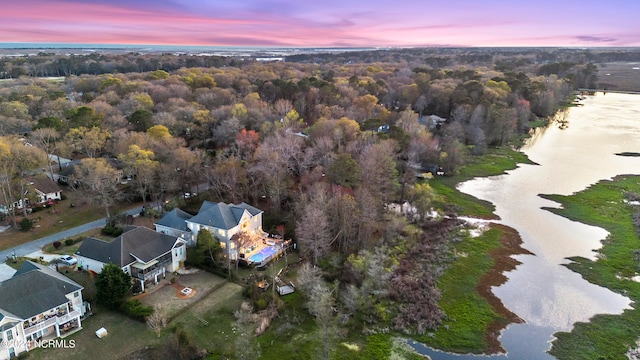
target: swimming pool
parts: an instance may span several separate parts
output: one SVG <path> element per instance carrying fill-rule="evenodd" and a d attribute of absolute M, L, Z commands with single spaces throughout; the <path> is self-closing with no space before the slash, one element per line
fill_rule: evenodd
<path fill-rule="evenodd" d="M 269 246 L 262 249 L 257 253 L 251 256 L 249 259 L 252 263 L 261 263 L 266 259 L 270 258 L 272 255 L 276 254 L 279 249 L 277 246 Z"/>

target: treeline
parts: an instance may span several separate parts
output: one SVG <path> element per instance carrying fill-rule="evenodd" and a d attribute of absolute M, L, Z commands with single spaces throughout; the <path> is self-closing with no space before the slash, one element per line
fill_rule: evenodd
<path fill-rule="evenodd" d="M 15 79 L 21 76 L 40 77 L 55 77 L 88 74 L 98 75 L 112 73 L 144 72 L 158 70 L 172 71 L 182 68 L 236 66 L 244 61 L 231 57 L 213 56 L 192 56 L 185 54 L 178 55 L 170 54 L 142 54 L 138 53 L 116 54 L 109 54 L 93 53 L 85 55 L 61 55 L 53 53 L 41 52 L 35 55 L 29 55 L 14 57 L 0 57 L 0 79 Z"/>
<path fill-rule="evenodd" d="M 88 199 L 104 208 L 107 216 L 115 201 L 127 198 L 158 204 L 167 195 L 187 190 L 202 182 L 210 183 L 213 201 L 249 202 L 265 210 L 265 230 L 272 232 L 284 222 L 288 236 L 295 237 L 302 255 L 321 270 L 325 279 L 338 280 L 338 292 L 329 289 L 312 270 L 307 274 L 309 297 L 318 296 L 327 307 L 339 302 L 342 313 L 370 327 L 380 323 L 406 331 L 424 332 L 437 326 L 443 315 L 437 305 L 438 292 L 435 286 L 455 223 L 445 222 L 430 228 L 425 225 L 435 194 L 427 182 L 416 182 L 416 174 L 441 167 L 445 174 L 453 174 L 471 156 L 484 153 L 491 146 L 504 146 L 521 136 L 536 122 L 554 114 L 571 97 L 573 89 L 598 79 L 592 65 L 566 60 L 554 68 L 527 60 L 538 53 L 475 54 L 472 50 L 409 50 L 370 53 L 386 61 L 351 62 L 344 59 L 368 54 L 340 53 L 321 63 L 289 62 L 263 63 L 226 58 L 161 55 L 93 55 L 66 58 L 46 55 L 2 60 L 3 73 L 13 73 L 8 64 L 26 69 L 32 60 L 50 61 L 57 72 L 38 70 L 37 75 L 66 75 L 61 82 L 25 76 L 0 82 L 0 172 L 3 204 L 13 204 L 31 184 L 27 177 L 44 167 L 51 177 L 56 171 L 46 154 L 79 160 L 70 179 Z M 407 200 L 416 206 L 409 219 L 390 215 L 385 204 Z M 317 308 L 328 331 L 333 325 L 335 311 Z M 111 70 L 101 74 L 75 73 L 93 64 L 97 70 L 111 63 Z M 119 183 L 123 176 L 131 178 L 124 187 Z"/>

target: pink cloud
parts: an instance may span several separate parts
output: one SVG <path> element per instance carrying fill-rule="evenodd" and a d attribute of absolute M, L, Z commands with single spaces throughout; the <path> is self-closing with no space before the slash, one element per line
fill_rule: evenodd
<path fill-rule="evenodd" d="M 634 20 L 625 13 L 618 19 L 602 19 L 594 23 L 598 11 L 585 7 L 580 8 L 580 16 L 560 18 L 553 13 L 543 16 L 541 12 L 547 5 L 540 3 L 514 3 L 509 6 L 491 7 L 492 0 L 481 6 L 476 2 L 461 0 L 451 0 L 446 4 L 438 5 L 401 0 L 386 2 L 356 0 L 349 2 L 326 0 L 322 3 L 303 3 L 284 0 L 249 0 L 240 2 L 228 0 L 212 2 L 177 0 L 156 2 L 115 0 L 108 3 L 101 0 L 74 1 L 46 0 L 23 0 L 4 7 L 0 15 L 0 42 L 50 42 L 215 45 L 341 46 L 411 46 L 449 44 L 480 46 L 572 46 L 597 45 L 640 46 L 640 31 Z"/>

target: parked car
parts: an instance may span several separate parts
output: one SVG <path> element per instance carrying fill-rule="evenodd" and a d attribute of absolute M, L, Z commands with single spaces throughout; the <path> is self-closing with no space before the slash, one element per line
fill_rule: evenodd
<path fill-rule="evenodd" d="M 59 257 L 60 262 L 61 262 L 67 265 L 75 265 L 77 262 L 77 260 L 73 257 L 69 255 L 66 255 Z"/>
<path fill-rule="evenodd" d="M 194 192 L 192 193 L 187 192 L 183 194 L 183 197 L 186 199 L 193 198 L 191 197 L 196 197 L 197 195 L 198 194 Z"/>

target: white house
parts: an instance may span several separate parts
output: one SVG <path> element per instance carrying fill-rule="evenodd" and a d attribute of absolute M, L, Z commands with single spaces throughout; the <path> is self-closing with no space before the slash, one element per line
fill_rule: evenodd
<path fill-rule="evenodd" d="M 215 237 L 219 240 L 222 248 L 225 249 L 225 255 L 233 260 L 238 260 L 238 250 L 235 242 L 231 240 L 234 235 L 241 232 L 254 233 L 263 233 L 262 228 L 262 217 L 263 211 L 245 203 L 235 204 L 228 204 L 221 202 L 216 203 L 205 201 L 199 210 L 198 214 L 186 220 L 187 226 L 196 237 L 201 229 L 207 229 Z"/>
<path fill-rule="evenodd" d="M 82 296 L 83 287 L 50 268 L 27 260 L 11 278 L 0 283 L 0 341 L 4 344 L 0 348 L 0 359 L 10 359 L 23 352 L 31 350 L 42 342 L 66 336 L 81 329 L 81 317 L 84 311 Z"/>
<path fill-rule="evenodd" d="M 145 282 L 158 282 L 160 277 L 165 277 L 167 272 L 174 272 L 183 266 L 186 259 L 186 241 L 177 237 L 160 233 L 142 226 L 131 226 L 126 228 L 124 233 L 112 241 L 106 241 L 90 237 L 85 239 L 76 253 L 79 266 L 86 270 L 100 273 L 105 264 L 111 263 L 116 264 L 135 279 L 139 280 L 143 291 Z"/>
<path fill-rule="evenodd" d="M 40 177 L 33 179 L 32 184 L 35 190 L 38 199 L 38 203 L 45 203 L 52 200 L 60 200 L 62 199 L 61 195 L 62 191 L 61 187 L 55 182 L 47 177 L 47 178 Z"/>

